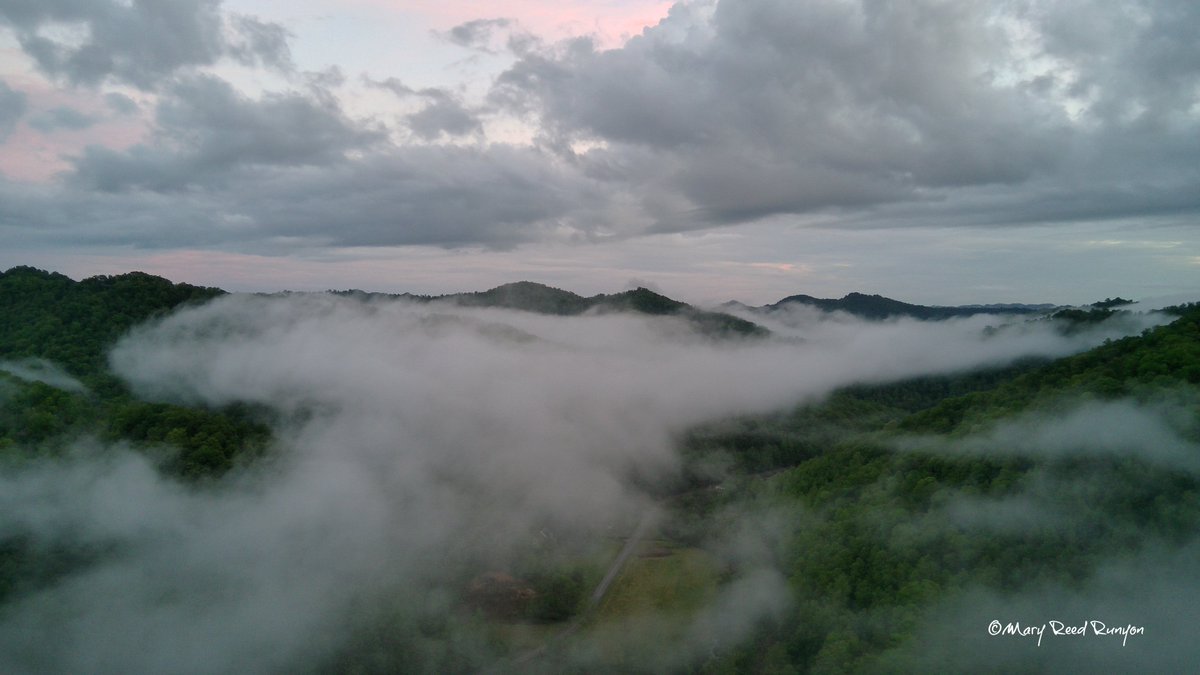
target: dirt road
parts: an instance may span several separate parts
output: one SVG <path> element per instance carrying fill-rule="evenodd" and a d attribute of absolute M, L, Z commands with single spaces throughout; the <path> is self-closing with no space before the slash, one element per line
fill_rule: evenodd
<path fill-rule="evenodd" d="M 648 510 L 644 514 L 622 548 L 589 598 L 587 606 L 566 625 L 540 646 L 526 651 L 483 672 L 488 673 L 503 672 L 511 667 L 526 664 L 544 654 L 548 648 L 576 632 L 600 605 L 611 586 L 641 542 L 655 525 L 657 520 L 656 512 Z"/>

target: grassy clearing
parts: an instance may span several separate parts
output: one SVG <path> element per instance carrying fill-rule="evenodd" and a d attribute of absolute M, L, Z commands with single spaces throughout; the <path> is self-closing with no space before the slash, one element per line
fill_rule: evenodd
<path fill-rule="evenodd" d="M 544 621 L 531 617 L 516 619 L 504 619 L 493 617 L 486 622 L 488 637 L 491 644 L 499 646 L 502 651 L 509 654 L 518 654 L 530 649 L 543 646 L 560 633 L 573 617 L 559 621 Z M 557 559 L 557 564 L 564 564 L 578 570 L 582 576 L 583 595 L 580 599 L 576 614 L 584 608 L 587 599 L 622 546 L 622 541 L 618 539 L 599 540 L 590 553 L 583 557 Z"/>
<path fill-rule="evenodd" d="M 568 664 L 581 671 L 650 672 L 671 670 L 676 665 L 669 661 L 670 650 L 664 650 L 664 645 L 672 645 L 686 640 L 694 615 L 710 602 L 716 594 L 719 580 L 719 568 L 712 556 L 701 549 L 682 547 L 660 540 L 650 540 L 641 543 L 637 556 L 629 561 L 596 611 L 570 643 L 560 663 L 553 662 L 554 656 L 545 665 L 551 669 Z"/>
<path fill-rule="evenodd" d="M 675 547 L 661 541 L 648 540 L 642 543 L 636 557 L 630 560 L 599 608 L 594 622 L 598 624 L 626 620 L 634 616 L 646 614 L 687 614 L 700 608 L 712 598 L 718 583 L 718 568 L 710 555 L 700 549 Z"/>
<path fill-rule="evenodd" d="M 545 645 L 562 627 L 562 623 L 498 622 L 489 622 L 487 626 L 489 640 L 492 644 L 501 645 L 506 653 L 519 653 Z"/>
<path fill-rule="evenodd" d="M 665 540 L 647 540 L 640 544 L 636 553 L 627 563 L 604 599 L 569 642 L 575 646 L 568 650 L 588 663 L 591 658 L 598 664 L 644 663 L 663 639 L 679 638 L 690 623 L 689 618 L 712 600 L 719 582 L 719 568 L 712 556 L 701 549 L 684 547 Z M 488 626 L 489 640 L 508 654 L 518 654 L 553 642 L 567 622 L 540 623 L 491 621 Z M 605 563 L 611 562 L 621 546 L 621 540 L 614 540 L 606 549 Z M 605 566 L 598 566 L 594 578 L 588 578 L 589 589 L 595 586 Z"/>

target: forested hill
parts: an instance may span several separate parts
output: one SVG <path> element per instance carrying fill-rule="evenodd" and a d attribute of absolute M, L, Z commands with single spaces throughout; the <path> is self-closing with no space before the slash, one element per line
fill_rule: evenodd
<path fill-rule="evenodd" d="M 164 468 L 177 475 L 195 478 L 216 476 L 258 455 L 270 438 L 268 428 L 247 409 L 210 410 L 137 400 L 107 369 L 106 351 L 133 326 L 189 303 L 202 302 L 226 293 L 222 290 L 177 283 L 141 272 L 93 277 L 76 282 L 66 276 L 29 267 L 15 267 L 0 274 L 0 408 L 0 462 L 22 457 L 58 455 L 78 437 L 92 437 L 107 441 L 124 441 L 139 447 L 160 449 L 170 446 L 175 454 L 163 458 Z M 4 575 L 0 574 L 0 600 L 7 591 Z M 80 382 L 55 372 L 60 367 Z M 10 562 L 0 550 L 0 566 Z"/>
<path fill-rule="evenodd" d="M 141 272 L 134 272 L 113 276 L 95 276 L 77 282 L 61 274 L 21 265 L 0 274 L 0 361 L 34 357 L 50 360 L 78 377 L 87 377 L 103 370 L 105 350 L 134 325 L 189 302 L 201 302 L 223 294 L 224 290 L 177 283 Z"/>
<path fill-rule="evenodd" d="M 173 446 L 179 453 L 164 462 L 170 473 L 197 478 L 218 476 L 239 463 L 254 459 L 268 443 L 270 435 L 261 412 L 240 407 L 218 410 L 139 401 L 107 369 L 106 354 L 119 338 L 136 325 L 191 303 L 201 303 L 226 293 L 221 289 L 178 283 L 142 272 L 92 277 L 77 281 L 58 273 L 21 265 L 0 273 L 0 384 L 5 394 L 0 400 L 0 456 L 56 454 L 80 434 L 152 447 Z M 765 335 L 766 331 L 755 324 L 725 314 L 706 312 L 644 289 L 587 298 L 527 281 L 482 292 L 441 297 L 371 294 L 354 291 L 341 294 L 359 297 L 388 297 L 424 302 L 441 299 L 467 306 L 503 307 L 553 314 L 577 314 L 593 309 L 677 316 L 687 321 L 701 334 L 718 337 Z M 59 367 L 71 377 L 56 374 Z"/>
<path fill-rule="evenodd" d="M 223 289 L 172 282 L 164 278 L 137 271 L 113 276 L 94 276 L 77 282 L 62 274 L 19 265 L 0 274 L 0 361 L 39 357 L 57 364 L 76 377 L 90 378 L 104 371 L 104 353 L 119 337 L 135 325 L 184 304 L 202 302 L 227 293 Z M 514 282 L 484 292 L 434 296 L 378 294 L 350 290 L 338 294 L 365 297 L 387 297 L 422 302 L 441 300 L 467 306 L 509 308 L 548 314 L 575 315 L 592 309 L 678 316 L 688 321 L 701 333 L 716 336 L 762 336 L 768 331 L 751 322 L 721 313 L 704 311 L 642 288 L 621 293 L 585 298 L 570 292 L 530 282 Z"/>
<path fill-rule="evenodd" d="M 1141 335 L 1115 340 L 1083 353 L 1060 359 L 1001 384 L 993 389 L 946 400 L 905 420 L 901 427 L 907 430 L 947 432 L 1036 407 L 1049 407 L 1059 400 L 1085 396 L 1102 399 L 1129 397 L 1144 399 L 1179 386 L 1200 386 L 1200 304 L 1193 304 L 1168 308 L 1164 312 L 1180 317 L 1170 324 L 1147 330 Z"/>
<path fill-rule="evenodd" d="M 762 504 L 799 514 L 783 528 L 779 550 L 793 603 L 777 622 L 766 622 L 737 648 L 716 658 L 709 672 L 1053 672 L 1059 671 L 1160 672 L 1195 669 L 1195 649 L 1168 634 L 1110 651 L 1069 652 L 1050 640 L 1041 647 L 1004 641 L 1001 659 L 984 627 L 993 618 L 1057 612 L 1074 600 L 1096 615 L 1124 612 L 1136 623 L 1163 625 L 1172 616 L 1168 602 L 1122 589 L 1139 587 L 1146 569 L 1180 583 L 1175 590 L 1188 604 L 1194 593 L 1195 549 L 1200 543 L 1200 482 L 1194 464 L 1200 421 L 1196 405 L 1200 373 L 1200 303 L 1164 310 L 1179 317 L 1175 321 L 1061 360 L 1021 362 L 1001 369 L 844 388 L 822 401 L 779 414 L 722 421 L 693 430 L 684 443 L 689 466 L 706 467 L 718 457 L 741 469 L 715 489 L 704 471 L 695 472 L 697 487 L 679 499 L 680 533 L 718 509 Z M 1195 625 L 1194 609 L 1179 620 Z"/>
<path fill-rule="evenodd" d="M 827 312 L 841 311 L 864 318 L 876 320 L 897 317 L 908 317 L 926 320 L 936 320 L 980 314 L 1033 314 L 1052 309 L 1052 305 L 1002 304 L 951 306 L 930 306 L 911 304 L 878 295 L 869 295 L 853 292 L 840 299 L 823 299 L 801 294 L 787 297 L 773 304 L 755 308 L 759 311 L 770 311 L 798 305 L 812 306 Z"/>
<path fill-rule="evenodd" d="M 443 301 L 469 307 L 494 307 L 556 315 L 577 315 L 590 311 L 622 311 L 659 316 L 677 316 L 687 321 L 702 334 L 719 337 L 764 336 L 769 333 L 766 329 L 750 321 L 719 312 L 706 311 L 642 287 L 624 292 L 584 297 L 568 291 L 529 281 L 520 281 L 499 286 L 486 291 L 435 296 L 422 296 L 406 294 L 385 296 L 424 302 Z M 343 291 L 339 294 L 367 297 L 376 297 L 380 295 L 355 291 Z"/>

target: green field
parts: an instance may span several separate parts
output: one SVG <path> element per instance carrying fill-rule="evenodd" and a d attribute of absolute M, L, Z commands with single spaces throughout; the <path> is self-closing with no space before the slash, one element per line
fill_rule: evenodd
<path fill-rule="evenodd" d="M 676 547 L 668 542 L 648 540 L 642 543 L 636 556 L 629 561 L 598 609 L 594 620 L 595 624 L 618 623 L 639 615 L 654 614 L 687 614 L 704 606 L 714 595 L 718 580 L 718 568 L 711 555 L 701 549 Z"/>

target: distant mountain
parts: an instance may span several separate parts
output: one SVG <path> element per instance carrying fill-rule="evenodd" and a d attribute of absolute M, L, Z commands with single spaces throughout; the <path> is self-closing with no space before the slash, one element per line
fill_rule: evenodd
<path fill-rule="evenodd" d="M 486 291 L 433 297 L 427 300 L 450 301 L 463 306 L 482 307 L 496 307 L 559 315 L 577 315 L 588 311 L 613 312 L 630 312 L 660 316 L 677 316 L 686 320 L 703 334 L 720 337 L 765 336 L 770 332 L 755 323 L 725 313 L 700 310 L 686 303 L 675 300 L 642 287 L 616 294 L 602 294 L 586 298 L 571 292 L 528 281 L 521 281 L 500 286 Z"/>
<path fill-rule="evenodd" d="M 529 281 L 520 281 L 503 285 L 481 292 L 463 293 L 431 297 L 430 300 L 451 301 L 461 306 L 506 308 L 545 314 L 572 315 L 583 313 L 593 306 L 589 300 L 571 292 Z"/>
<path fill-rule="evenodd" d="M 1001 304 L 951 306 L 930 306 L 911 304 L 878 295 L 869 295 L 853 292 L 840 299 L 823 299 L 801 294 L 787 297 L 773 304 L 753 309 L 756 311 L 772 311 L 791 306 L 802 305 L 812 306 L 827 312 L 842 311 L 865 319 L 877 320 L 899 317 L 908 317 L 926 320 L 938 320 L 982 314 L 1025 314 L 1040 313 L 1053 309 L 1055 305 L 1045 304 L 1035 305 L 1010 303 Z"/>
<path fill-rule="evenodd" d="M 418 302 L 449 302 L 466 307 L 486 307 L 510 309 L 553 315 L 578 315 L 589 311 L 608 312 L 629 312 L 659 316 L 677 316 L 686 320 L 702 334 L 717 337 L 767 336 L 771 332 L 753 322 L 724 313 L 702 310 L 642 287 L 620 293 L 584 297 L 571 292 L 530 281 L 521 281 L 501 285 L 486 291 L 450 294 L 438 296 L 370 293 L 358 290 L 332 291 L 336 294 L 365 299 L 377 298 L 402 299 Z"/>
<path fill-rule="evenodd" d="M 1102 309 L 1107 309 L 1134 304 L 1134 300 L 1124 299 L 1119 296 L 1115 298 L 1106 298 L 1105 300 L 1092 303 L 1091 307 Z"/>

